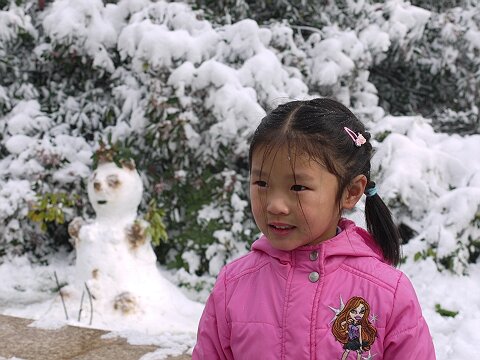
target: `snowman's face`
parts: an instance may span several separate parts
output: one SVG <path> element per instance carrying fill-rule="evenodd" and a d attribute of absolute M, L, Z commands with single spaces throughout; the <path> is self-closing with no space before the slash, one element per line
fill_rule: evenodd
<path fill-rule="evenodd" d="M 120 168 L 113 163 L 106 163 L 100 165 L 91 175 L 88 181 L 88 191 L 89 199 L 98 216 L 119 216 L 135 213 L 140 203 L 143 187 L 141 180 L 136 170 L 132 170 L 125 168 Z"/>

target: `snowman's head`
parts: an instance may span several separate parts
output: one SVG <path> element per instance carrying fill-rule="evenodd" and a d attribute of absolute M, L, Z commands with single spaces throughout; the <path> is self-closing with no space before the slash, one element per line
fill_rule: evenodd
<path fill-rule="evenodd" d="M 140 177 L 136 169 L 132 169 L 125 167 L 120 168 L 114 163 L 104 163 L 99 165 L 89 178 L 87 187 L 89 199 L 98 217 L 115 217 L 136 216 L 137 209 L 141 201 L 143 190 L 143 185 Z"/>

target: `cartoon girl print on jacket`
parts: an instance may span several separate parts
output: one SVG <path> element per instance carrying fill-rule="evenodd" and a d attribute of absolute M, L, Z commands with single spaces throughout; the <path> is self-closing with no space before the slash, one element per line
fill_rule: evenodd
<path fill-rule="evenodd" d="M 352 297 L 338 314 L 335 319 L 332 328 L 332 332 L 337 341 L 343 344 L 344 351 L 341 359 L 346 360 L 351 351 L 357 352 L 356 359 L 361 360 L 361 353 L 368 351 L 375 340 L 377 331 L 369 320 L 370 310 L 370 305 L 362 297 Z"/>

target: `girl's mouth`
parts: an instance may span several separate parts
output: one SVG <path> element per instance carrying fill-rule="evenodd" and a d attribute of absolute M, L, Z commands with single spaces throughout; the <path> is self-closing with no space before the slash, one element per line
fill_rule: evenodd
<path fill-rule="evenodd" d="M 98 200 L 97 203 L 101 205 L 103 205 L 107 203 L 107 201 L 105 200 Z"/>
<path fill-rule="evenodd" d="M 271 232 L 278 235 L 288 235 L 295 227 L 295 226 L 287 224 L 279 223 L 272 223 L 268 224 L 268 226 Z"/>

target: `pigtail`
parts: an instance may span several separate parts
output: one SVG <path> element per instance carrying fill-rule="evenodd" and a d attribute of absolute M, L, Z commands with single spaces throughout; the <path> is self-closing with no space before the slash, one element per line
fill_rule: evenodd
<path fill-rule="evenodd" d="M 400 260 L 400 237 L 398 229 L 394 222 L 390 211 L 379 195 L 376 192 L 375 182 L 370 182 L 366 189 L 365 217 L 368 230 L 382 250 L 385 259 L 394 265 L 398 264 Z"/>

